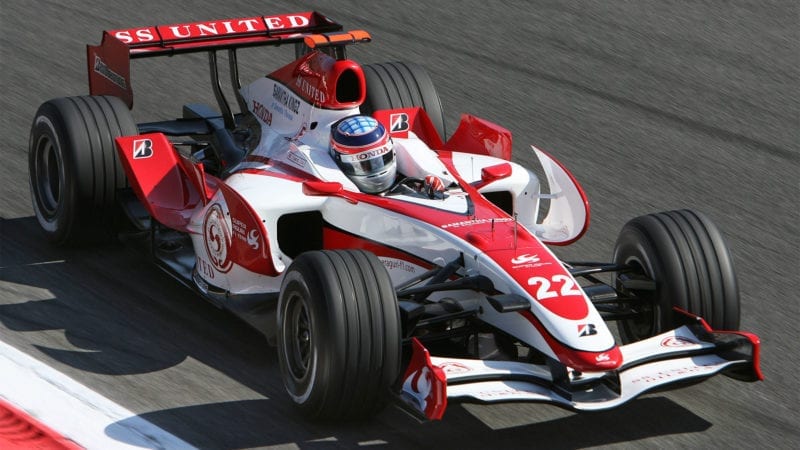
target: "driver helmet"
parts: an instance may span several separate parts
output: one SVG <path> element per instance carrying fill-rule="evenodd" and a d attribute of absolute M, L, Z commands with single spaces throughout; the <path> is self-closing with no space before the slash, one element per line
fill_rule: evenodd
<path fill-rule="evenodd" d="M 332 125 L 330 148 L 331 155 L 341 169 L 361 191 L 369 193 L 379 193 L 391 187 L 395 179 L 396 169 L 395 152 L 393 148 L 393 142 L 382 124 L 370 116 L 358 115 L 344 118 Z"/>

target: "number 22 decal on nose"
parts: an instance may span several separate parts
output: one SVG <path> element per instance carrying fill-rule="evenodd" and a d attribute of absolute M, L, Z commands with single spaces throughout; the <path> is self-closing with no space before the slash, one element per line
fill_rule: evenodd
<path fill-rule="evenodd" d="M 555 297 L 562 296 L 582 295 L 582 292 L 573 279 L 566 275 L 562 274 L 556 274 L 549 279 L 544 277 L 536 276 L 528 279 L 528 285 L 534 286 L 539 285 L 535 297 L 539 301 Z M 560 283 L 560 288 L 557 287 Z"/>

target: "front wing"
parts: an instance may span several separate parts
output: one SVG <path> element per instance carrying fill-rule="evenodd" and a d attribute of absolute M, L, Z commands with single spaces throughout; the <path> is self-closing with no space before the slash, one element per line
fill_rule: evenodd
<path fill-rule="evenodd" d="M 448 400 L 486 402 L 546 402 L 577 411 L 597 411 L 617 407 L 651 390 L 673 388 L 693 382 L 697 382 L 720 373 L 744 381 L 755 381 L 763 379 L 759 366 L 759 340 L 755 335 L 743 332 L 714 331 L 699 317 L 696 322 L 650 338 L 620 347 L 624 363 L 619 369 L 606 372 L 581 373 L 562 366 L 556 362 L 546 365 L 531 364 L 519 362 L 464 359 L 430 356 L 422 344 L 414 338 L 412 358 L 403 378 L 400 396 L 403 404 L 415 414 L 426 419 L 441 419 Z"/>

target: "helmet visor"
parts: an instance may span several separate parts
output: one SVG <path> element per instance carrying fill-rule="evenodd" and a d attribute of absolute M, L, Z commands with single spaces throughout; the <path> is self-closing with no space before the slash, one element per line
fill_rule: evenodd
<path fill-rule="evenodd" d="M 337 154 L 342 171 L 347 175 L 367 176 L 379 173 L 394 160 L 394 152 L 392 146 L 391 139 L 386 145 L 355 154 Z"/>

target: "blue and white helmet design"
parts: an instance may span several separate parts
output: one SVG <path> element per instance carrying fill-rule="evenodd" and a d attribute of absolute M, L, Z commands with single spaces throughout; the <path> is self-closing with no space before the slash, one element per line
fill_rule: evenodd
<path fill-rule="evenodd" d="M 333 158 L 341 169 L 363 192 L 372 193 L 379 193 L 391 187 L 395 179 L 396 173 L 396 167 L 395 154 L 392 141 L 382 124 L 370 116 L 357 115 L 345 118 L 333 124 L 331 132 L 330 150 Z"/>

